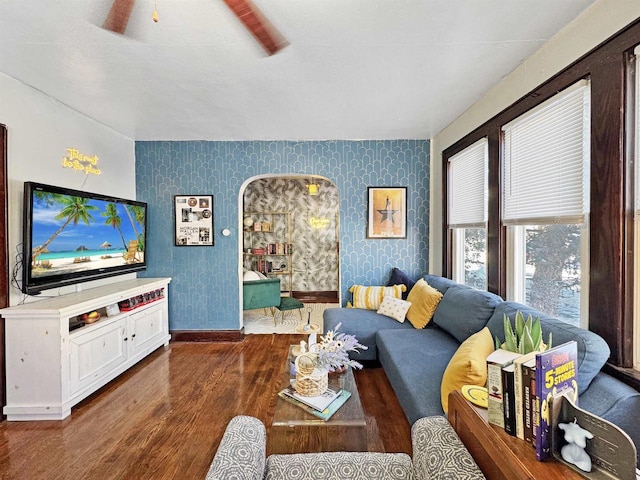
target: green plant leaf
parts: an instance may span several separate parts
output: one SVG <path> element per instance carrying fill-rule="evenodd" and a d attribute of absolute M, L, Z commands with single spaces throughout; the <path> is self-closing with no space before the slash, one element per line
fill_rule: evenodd
<path fill-rule="evenodd" d="M 551 349 L 552 347 L 552 332 L 549 332 L 548 342 L 547 345 L 547 349 Z"/>
<path fill-rule="evenodd" d="M 534 342 L 534 344 L 539 345 L 542 340 L 542 333 L 541 322 L 539 317 L 537 317 L 535 321 L 533 323 L 531 329 L 531 335 Z"/>
<path fill-rule="evenodd" d="M 521 341 L 521 347 L 519 353 L 525 354 L 534 351 L 536 347 L 529 331 L 524 329 L 523 335 Z"/>
<path fill-rule="evenodd" d="M 517 338 L 521 338 L 522 336 L 523 331 L 525 327 L 525 323 L 523 314 L 518 310 L 516 313 L 515 318 L 515 322 L 516 334 Z"/>
<path fill-rule="evenodd" d="M 504 318 L 505 344 L 504 348 L 508 351 L 517 352 L 517 339 L 512 329 L 511 323 L 509 319 L 505 313 Z"/>

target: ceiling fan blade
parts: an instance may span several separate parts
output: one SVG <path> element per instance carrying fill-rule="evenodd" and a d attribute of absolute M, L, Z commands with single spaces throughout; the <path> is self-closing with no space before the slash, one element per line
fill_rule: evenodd
<path fill-rule="evenodd" d="M 223 0 L 227 5 L 257 40 L 268 54 L 272 55 L 288 45 L 287 41 L 280 33 L 266 18 L 251 0 Z"/>
<path fill-rule="evenodd" d="M 114 1 L 107 17 L 102 27 L 103 28 L 120 34 L 124 34 L 135 2 L 135 0 L 114 0 Z"/>

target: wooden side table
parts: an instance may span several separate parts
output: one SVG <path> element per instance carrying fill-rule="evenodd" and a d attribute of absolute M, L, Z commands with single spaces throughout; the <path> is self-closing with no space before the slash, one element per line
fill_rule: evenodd
<path fill-rule="evenodd" d="M 581 475 L 559 462 L 552 459 L 540 462 L 535 459 L 535 451 L 529 443 L 508 434 L 501 428 L 488 423 L 486 418 L 487 414 L 486 410 L 475 407 L 463 397 L 460 391 L 453 391 L 449 396 L 449 405 L 448 419 L 459 436 L 488 480 L 538 479 L 551 480 L 563 480 L 584 479 Z"/>

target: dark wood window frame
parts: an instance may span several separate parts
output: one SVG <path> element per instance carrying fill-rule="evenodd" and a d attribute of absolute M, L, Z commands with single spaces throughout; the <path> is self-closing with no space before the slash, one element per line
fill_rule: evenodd
<path fill-rule="evenodd" d="M 445 150 L 442 155 L 443 227 L 443 273 L 450 278 L 452 273 L 452 249 L 451 234 L 447 225 L 447 175 L 449 158 L 483 137 L 488 138 L 489 158 L 487 245 L 487 290 L 506 297 L 506 230 L 501 223 L 501 152 L 502 126 L 538 105 L 572 84 L 582 79 L 589 79 L 591 84 L 591 137 L 589 237 L 590 247 L 589 304 L 589 328 L 603 337 L 612 350 L 607 371 L 639 388 L 640 376 L 633 368 L 633 252 L 632 195 L 628 184 L 629 170 L 627 159 L 632 152 L 633 144 L 630 108 L 633 99 L 630 81 L 633 64 L 633 48 L 640 44 L 640 18 L 628 26 Z"/>

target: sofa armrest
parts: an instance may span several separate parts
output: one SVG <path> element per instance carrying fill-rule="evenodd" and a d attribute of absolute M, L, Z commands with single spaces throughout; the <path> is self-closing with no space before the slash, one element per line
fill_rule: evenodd
<path fill-rule="evenodd" d="M 470 454 L 446 418 L 438 416 L 420 418 L 414 424 L 411 431 L 413 452 L 414 480 L 425 480 L 454 479 L 461 480 L 481 480 L 485 478 Z"/>
<path fill-rule="evenodd" d="M 222 480 L 231 478 L 241 480 L 261 480 L 264 474 L 266 442 L 266 432 L 263 423 L 254 417 L 244 416 L 236 416 L 229 422 L 206 477 L 206 480 Z"/>

